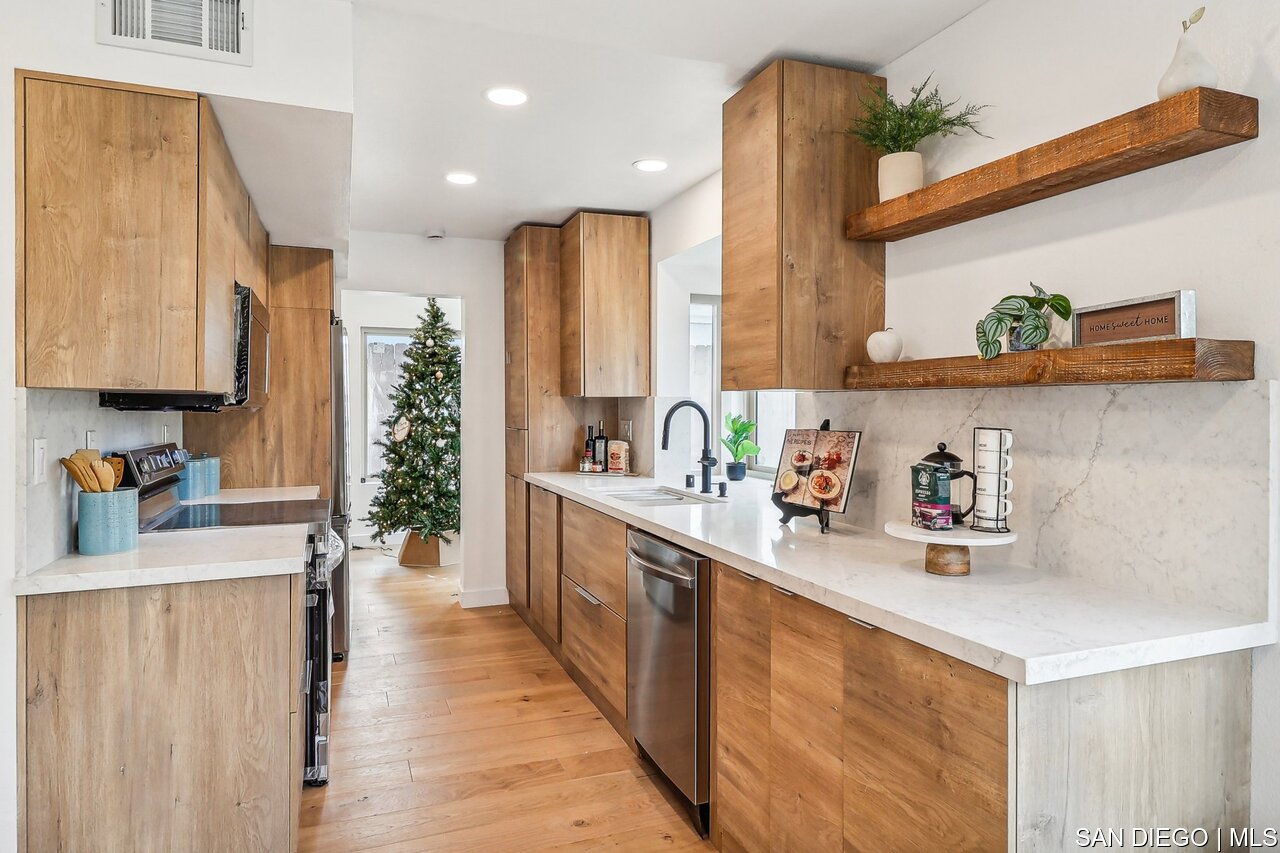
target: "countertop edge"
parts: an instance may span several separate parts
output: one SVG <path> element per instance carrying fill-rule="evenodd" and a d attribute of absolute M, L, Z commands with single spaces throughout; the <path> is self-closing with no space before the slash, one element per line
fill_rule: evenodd
<path fill-rule="evenodd" d="M 305 561 L 301 554 L 297 558 L 259 561 L 261 562 L 212 563 L 160 569 L 137 568 L 114 570 L 100 570 L 89 574 L 41 576 L 37 573 L 14 579 L 14 594 L 19 597 L 48 594 L 226 580 L 233 580 L 299 574 L 305 570 Z"/>

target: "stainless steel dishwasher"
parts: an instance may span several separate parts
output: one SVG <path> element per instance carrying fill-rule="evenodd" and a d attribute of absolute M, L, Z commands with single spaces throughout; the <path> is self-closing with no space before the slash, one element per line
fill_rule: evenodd
<path fill-rule="evenodd" d="M 628 726 L 641 749 L 685 797 L 700 831 L 706 834 L 709 798 L 710 706 L 709 560 L 636 530 L 629 530 L 627 564 L 627 650 Z"/>

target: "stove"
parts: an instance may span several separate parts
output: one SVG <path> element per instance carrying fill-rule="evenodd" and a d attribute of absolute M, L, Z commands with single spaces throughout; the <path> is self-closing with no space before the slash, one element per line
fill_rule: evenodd
<path fill-rule="evenodd" d="M 330 502 L 325 499 L 219 504 L 179 504 L 146 529 L 154 531 L 165 531 L 224 528 L 286 524 L 327 524 L 330 519 Z"/>

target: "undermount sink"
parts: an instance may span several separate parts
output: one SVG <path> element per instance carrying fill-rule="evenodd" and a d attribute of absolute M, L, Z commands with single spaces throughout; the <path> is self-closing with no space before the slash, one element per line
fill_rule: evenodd
<path fill-rule="evenodd" d="M 647 506 L 668 506 L 713 504 L 723 502 L 713 497 L 667 487 L 646 486 L 626 489 L 615 489 L 601 490 L 599 494 L 624 502 Z"/>

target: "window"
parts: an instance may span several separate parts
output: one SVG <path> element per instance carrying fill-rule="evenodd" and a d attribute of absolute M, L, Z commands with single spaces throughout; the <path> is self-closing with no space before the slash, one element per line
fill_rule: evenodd
<path fill-rule="evenodd" d="M 399 383 L 406 351 L 412 339 L 412 330 L 364 330 L 364 351 L 366 398 L 366 476 L 372 478 L 379 476 L 383 468 L 382 449 L 375 443 L 384 440 L 386 430 L 384 423 L 393 411 L 392 398 L 395 386 Z"/>
<path fill-rule="evenodd" d="M 786 430 L 795 428 L 795 413 L 796 391 L 760 391 L 746 394 L 749 399 L 747 407 L 749 417 L 757 422 L 756 442 L 761 448 L 761 454 L 748 460 L 750 470 L 768 474 L 776 473 L 776 467 Z"/>

